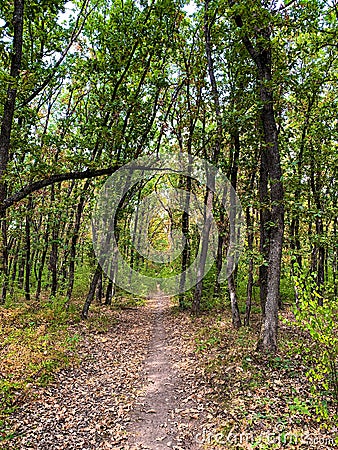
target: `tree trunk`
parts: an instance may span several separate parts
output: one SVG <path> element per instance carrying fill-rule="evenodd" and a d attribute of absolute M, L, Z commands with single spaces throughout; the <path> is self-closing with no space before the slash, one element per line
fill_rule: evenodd
<path fill-rule="evenodd" d="M 135 269 L 135 261 L 137 258 L 137 252 L 135 251 L 136 233 L 139 223 L 139 207 L 141 199 L 141 189 L 139 189 L 137 200 L 134 225 L 132 240 L 130 248 L 131 249 L 130 262 L 129 264 L 131 269 L 130 271 L 129 278 L 129 282 L 131 285 L 132 277 L 133 272 L 131 271 Z"/>
<path fill-rule="evenodd" d="M 39 267 L 38 269 L 37 284 L 36 292 L 35 297 L 37 301 L 40 297 L 42 285 L 42 280 L 43 272 L 47 255 L 49 242 L 49 221 L 50 219 L 48 214 L 46 222 L 46 227 L 43 241 L 44 241 Z"/>
<path fill-rule="evenodd" d="M 261 309 L 262 317 L 265 318 L 265 306 L 267 295 L 267 282 L 268 270 L 267 266 L 268 262 L 269 246 L 269 229 L 268 224 L 270 220 L 268 185 L 268 173 L 267 156 L 265 150 L 261 149 L 260 171 L 259 186 L 260 210 L 259 212 L 260 216 L 260 253 L 263 259 L 263 262 L 259 268 L 259 276 L 260 298 Z"/>
<path fill-rule="evenodd" d="M 278 318 L 278 310 L 280 299 L 280 289 L 281 263 L 284 228 L 284 191 L 282 181 L 282 175 L 278 143 L 278 136 L 273 104 L 273 98 L 272 91 L 266 87 L 266 81 L 271 81 L 271 53 L 269 52 L 268 64 L 264 68 L 263 76 L 261 82 L 261 99 L 263 103 L 262 120 L 264 132 L 265 142 L 267 149 L 267 159 L 269 172 L 270 186 L 271 216 L 271 223 L 268 261 L 267 276 L 267 288 L 265 308 L 265 314 L 263 321 L 260 340 L 258 347 L 265 351 L 275 352 L 277 348 Z"/>
<path fill-rule="evenodd" d="M 228 286 L 230 297 L 231 306 L 232 314 L 232 324 L 235 329 L 239 329 L 242 325 L 239 311 L 237 299 L 236 288 L 234 278 L 232 274 L 228 279 Z"/>
<path fill-rule="evenodd" d="M 214 194 L 211 189 L 207 188 L 205 214 L 203 228 L 200 241 L 201 249 L 200 259 L 197 271 L 197 279 L 198 281 L 195 288 L 192 310 L 194 314 L 198 314 L 200 310 L 200 305 L 202 294 L 203 281 L 208 249 L 208 244 L 210 232 L 212 221 L 212 214 L 213 198 Z"/>
<path fill-rule="evenodd" d="M 247 234 L 248 246 L 249 253 L 250 251 L 248 272 L 247 291 L 246 308 L 244 320 L 244 325 L 249 327 L 250 321 L 251 307 L 252 303 L 253 283 L 253 258 L 252 256 L 254 235 L 252 227 L 253 227 L 252 218 L 250 212 L 250 208 L 249 205 L 246 209 Z"/>
<path fill-rule="evenodd" d="M 185 199 L 184 210 L 182 214 L 182 235 L 185 239 L 185 245 L 183 249 L 182 258 L 180 284 L 179 305 L 182 310 L 185 306 L 184 301 L 184 297 L 186 278 L 186 271 L 189 263 L 190 253 L 189 228 L 189 212 L 190 204 L 191 182 L 191 178 L 188 177 L 186 180 L 186 187 L 187 193 Z"/>
<path fill-rule="evenodd" d="M 90 287 L 87 297 L 82 310 L 81 318 L 83 319 L 87 319 L 90 306 L 94 298 L 95 292 L 96 290 L 97 284 L 102 273 L 101 265 L 97 264 L 96 268 Z"/>
<path fill-rule="evenodd" d="M 267 275 L 267 287 L 265 307 L 265 315 L 263 319 L 260 341 L 257 346 L 264 351 L 276 352 L 277 348 L 278 318 L 278 311 L 280 299 L 280 289 L 281 263 L 284 228 L 284 191 L 282 181 L 282 175 L 278 143 L 278 137 L 273 105 L 273 99 L 272 92 L 266 86 L 265 81 L 271 81 L 271 60 L 269 57 L 269 63 L 265 69 L 261 87 L 261 97 L 263 104 L 262 119 L 265 141 L 267 148 L 267 159 L 269 171 L 270 185 L 271 219 L 270 236 Z"/>
<path fill-rule="evenodd" d="M 310 175 L 310 183 L 313 197 L 317 211 L 315 223 L 315 228 L 317 237 L 313 245 L 312 258 L 312 273 L 316 273 L 317 278 L 316 280 L 319 294 L 323 295 L 324 279 L 325 248 L 323 245 L 322 241 L 324 230 L 323 221 L 321 216 L 323 208 L 321 194 L 322 188 L 322 184 L 320 172 L 320 168 L 315 168 L 315 163 L 314 150 L 311 145 Z M 323 306 L 323 298 L 319 296 L 317 300 L 319 306 Z"/>
<path fill-rule="evenodd" d="M 209 4 L 209 0 L 205 0 L 204 28 L 205 48 L 207 59 L 208 72 L 211 85 L 211 92 L 215 110 L 217 126 L 217 130 L 212 158 L 213 163 L 216 164 L 220 153 L 222 137 L 223 133 L 221 112 L 219 98 L 219 94 L 215 75 L 214 64 L 212 56 L 211 34 L 210 29 Z M 198 281 L 195 288 L 192 310 L 196 314 L 199 312 L 202 293 L 204 272 L 208 248 L 208 244 L 212 217 L 213 200 L 214 194 L 212 190 L 208 188 L 206 196 L 206 214 L 205 221 L 201 238 L 201 252 L 197 276 Z M 210 187 L 214 185 L 211 179 Z"/>
<path fill-rule="evenodd" d="M 97 303 L 101 305 L 102 304 L 103 288 L 103 283 L 102 270 L 97 283 L 96 296 Z"/>
<path fill-rule="evenodd" d="M 233 152 L 231 169 L 230 174 L 230 181 L 233 188 L 230 193 L 231 199 L 231 205 L 229 217 L 229 226 L 230 230 L 229 237 L 229 244 L 230 244 L 232 236 L 236 242 L 236 239 L 235 235 L 236 231 L 234 227 L 236 211 L 234 212 L 233 206 L 235 205 L 235 200 L 234 196 L 237 186 L 238 165 L 238 161 L 240 153 L 240 142 L 239 133 L 237 129 L 232 135 L 233 145 L 234 151 Z M 238 305 L 236 289 L 236 285 L 235 281 L 237 273 L 235 270 L 228 278 L 228 286 L 230 297 L 231 306 L 232 312 L 232 324 L 235 329 L 241 328 L 241 322 L 239 310 Z"/>
<path fill-rule="evenodd" d="M 11 280 L 11 284 L 10 295 L 13 295 L 14 291 L 15 282 L 17 277 L 17 269 L 18 265 L 20 248 L 21 242 L 21 235 L 19 235 L 13 257 L 13 261 L 10 278 Z"/>
<path fill-rule="evenodd" d="M 270 184 L 270 208 L 271 213 L 269 227 L 270 236 L 267 273 L 267 287 L 265 305 L 260 338 L 258 344 L 258 349 L 274 353 L 277 349 L 278 317 L 278 308 L 280 296 L 279 288 L 280 284 L 282 251 L 284 228 L 284 194 L 278 142 L 278 133 L 275 118 L 275 114 L 273 102 L 272 71 L 271 30 L 270 25 L 264 25 L 256 34 L 256 44 L 249 38 L 247 34 L 243 33 L 242 40 L 257 68 L 260 85 L 260 98 L 262 103 L 261 118 L 264 136 L 264 146 L 262 150 L 263 161 L 267 163 L 267 172 Z M 236 16 L 235 21 L 238 27 L 243 28 L 242 16 Z M 263 174 L 266 177 L 265 167 Z"/>
<path fill-rule="evenodd" d="M 105 304 L 106 306 L 110 306 L 112 304 L 113 290 L 113 281 L 109 279 L 106 290 L 105 300 Z"/>
<path fill-rule="evenodd" d="M 68 287 L 66 296 L 67 300 L 67 307 L 71 299 L 72 294 L 74 285 L 75 273 L 76 248 L 78 240 L 81 222 L 82 215 L 84 207 L 85 200 L 84 193 L 80 199 L 77 208 L 73 232 L 71 240 L 69 266 Z M 85 184 L 85 190 L 88 189 L 89 183 L 90 183 L 88 179 Z"/>
<path fill-rule="evenodd" d="M 22 251 L 20 255 L 19 269 L 18 274 L 18 287 L 21 291 L 24 287 L 24 282 L 25 264 L 25 256 Z"/>
<path fill-rule="evenodd" d="M 49 267 L 51 274 L 51 283 L 50 296 L 54 297 L 56 296 L 58 281 L 58 271 L 57 273 L 58 265 L 58 245 L 59 223 L 59 218 L 54 215 L 53 219 L 52 230 L 52 237 L 50 258 Z M 54 207 L 55 197 L 55 187 L 56 186 L 52 185 L 51 190 L 51 206 Z"/>
<path fill-rule="evenodd" d="M 6 99 L 4 105 L 0 136 L 0 217 L 1 239 L 0 244 L 1 272 L 3 276 L 0 303 L 5 303 L 8 286 L 8 259 L 7 236 L 6 210 L 2 208 L 7 195 L 7 184 L 3 177 L 5 176 L 10 156 L 10 142 L 14 113 L 15 104 L 17 93 L 17 86 L 16 82 L 19 76 L 22 56 L 23 30 L 24 0 L 14 0 L 13 27 L 14 33 L 10 75 L 15 82 L 11 82 L 8 88 Z"/>
<path fill-rule="evenodd" d="M 26 301 L 30 301 L 30 285 L 31 263 L 31 230 L 30 225 L 32 208 L 33 208 L 32 198 L 30 195 L 26 215 L 25 229 L 26 247 L 25 282 L 25 297 Z"/>
<path fill-rule="evenodd" d="M 317 281 L 318 291 L 321 296 L 322 297 L 318 297 L 318 304 L 319 306 L 323 306 L 323 297 L 322 299 L 324 284 L 324 279 L 325 257 L 325 247 L 320 243 L 318 246 L 318 250 L 317 271 Z M 323 237 L 324 229 L 322 219 L 323 218 L 317 217 L 316 222 L 316 234 L 321 238 Z"/>

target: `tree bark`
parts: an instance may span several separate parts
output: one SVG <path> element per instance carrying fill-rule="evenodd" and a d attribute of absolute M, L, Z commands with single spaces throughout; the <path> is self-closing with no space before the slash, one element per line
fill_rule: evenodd
<path fill-rule="evenodd" d="M 208 72 L 211 85 L 211 92 L 215 109 L 217 126 L 217 130 L 213 152 L 212 159 L 213 163 L 216 164 L 220 153 L 223 132 L 222 123 L 222 119 L 219 98 L 219 94 L 215 74 L 214 65 L 212 53 L 210 25 L 209 8 L 209 0 L 205 0 L 204 28 L 205 48 L 207 60 Z M 208 245 L 211 223 L 211 213 L 213 206 L 213 200 L 214 194 L 211 189 L 207 188 L 206 201 L 206 213 L 205 222 L 201 238 L 201 252 L 197 277 L 199 281 L 197 283 L 195 288 L 192 311 L 196 314 L 199 312 L 203 285 L 203 281 Z M 210 186 L 214 184 L 211 179 Z"/>
<path fill-rule="evenodd" d="M 101 265 L 97 264 L 95 272 L 93 276 L 89 291 L 85 302 L 82 311 L 81 318 L 83 319 L 87 319 L 90 306 L 94 298 L 95 293 L 97 285 L 97 284 L 102 273 Z"/>
<path fill-rule="evenodd" d="M 97 285 L 96 296 L 97 303 L 101 305 L 102 304 L 103 290 L 103 279 L 102 270 L 101 273 L 98 279 Z"/>
<path fill-rule="evenodd" d="M 263 263 L 259 266 L 259 277 L 260 297 L 260 301 L 262 317 L 265 318 L 265 306 L 267 295 L 268 271 L 268 266 L 267 268 L 268 261 L 270 236 L 270 231 L 268 225 L 271 219 L 270 217 L 268 183 L 268 169 L 267 156 L 265 150 L 261 148 L 260 165 L 259 192 L 260 206 L 259 214 L 260 216 L 260 241 L 259 245 L 260 249 L 260 253 L 263 259 Z"/>
<path fill-rule="evenodd" d="M 252 255 L 254 234 L 252 229 L 253 223 L 250 211 L 250 205 L 246 209 L 246 221 L 247 229 L 248 251 L 250 251 L 248 272 L 247 291 L 246 308 L 244 320 L 244 325 L 249 327 L 250 322 L 250 318 L 252 302 L 253 284 L 253 259 Z"/>
<path fill-rule="evenodd" d="M 257 348 L 263 351 L 275 352 L 277 348 L 278 322 L 278 309 L 280 294 L 279 290 L 280 284 L 282 250 L 284 230 L 284 193 L 278 141 L 278 137 L 273 100 L 272 70 L 271 30 L 269 24 L 255 32 L 256 42 L 255 46 L 245 32 L 242 37 L 242 41 L 255 64 L 257 68 L 260 86 L 260 98 L 262 103 L 261 114 L 261 119 L 264 137 L 264 146 L 262 154 L 266 160 L 269 180 L 270 202 L 269 245 L 267 275 L 267 287 L 265 305 L 265 314 L 263 314 L 261 332 Z M 239 28 L 243 28 L 243 22 L 242 17 L 237 15 L 234 20 Z"/>
<path fill-rule="evenodd" d="M 42 250 L 40 262 L 38 272 L 37 282 L 37 286 L 35 296 L 35 297 L 37 301 L 40 297 L 42 286 L 42 280 L 43 272 L 47 255 L 49 239 L 49 230 L 48 221 L 46 225 L 46 230 L 44 236 L 44 246 Z M 48 218 L 47 221 L 49 220 Z"/>
<path fill-rule="evenodd" d="M 63 181 L 74 180 L 83 180 L 83 179 L 100 177 L 106 175 L 112 175 L 120 167 L 117 165 L 103 169 L 90 169 L 83 171 L 79 171 L 56 174 L 50 176 L 46 178 L 29 184 L 24 187 L 19 191 L 13 194 L 4 200 L 1 206 L 0 211 L 8 208 L 14 204 L 25 198 L 30 194 L 46 187 L 51 186 L 55 184 Z M 137 166 L 134 168 L 137 169 Z"/>
<path fill-rule="evenodd" d="M 238 161 L 240 153 L 240 139 L 238 129 L 232 134 L 234 152 L 233 152 L 231 169 L 230 174 L 230 181 L 233 189 L 230 193 L 231 199 L 230 205 L 233 206 L 235 203 L 234 193 L 237 187 L 238 165 Z M 236 285 L 235 278 L 236 280 L 236 273 L 235 271 L 229 275 L 228 280 L 228 286 L 230 297 L 231 306 L 232 314 L 232 324 L 235 329 L 239 329 L 242 325 L 239 310 L 237 298 Z M 233 208 L 231 207 L 230 211 L 229 220 L 229 229 L 230 227 L 229 240 L 237 232 L 234 228 L 235 217 L 233 212 Z"/>
<path fill-rule="evenodd" d="M 20 247 L 22 238 L 20 233 L 17 239 L 16 247 L 14 252 L 13 259 L 13 263 L 12 265 L 10 277 L 11 283 L 10 295 L 13 295 L 14 291 L 14 287 L 17 276 L 17 270 L 19 258 Z"/>
<path fill-rule="evenodd" d="M 58 274 L 57 270 L 58 264 L 58 243 L 59 225 L 60 225 L 58 216 L 54 215 L 52 219 L 52 236 L 50 257 L 49 264 L 49 269 L 51 273 L 51 283 L 50 296 L 54 297 L 56 296 L 58 280 Z M 52 185 L 51 192 L 51 202 L 50 202 L 52 209 L 55 202 L 55 187 L 56 186 Z"/>
<path fill-rule="evenodd" d="M 25 297 L 26 301 L 30 301 L 30 283 L 31 265 L 32 267 L 31 260 L 32 262 L 31 253 L 31 229 L 30 225 L 31 219 L 31 214 L 33 207 L 32 197 L 29 197 L 28 201 L 28 205 L 26 215 L 25 230 L 26 244 L 25 279 Z"/>
<path fill-rule="evenodd" d="M 7 237 L 7 231 L 6 212 L 3 205 L 7 195 L 7 183 L 5 177 L 10 156 L 10 141 L 13 122 L 15 103 L 17 95 L 17 84 L 21 63 L 22 55 L 23 33 L 24 0 L 14 0 L 13 26 L 14 30 L 13 47 L 11 62 L 10 76 L 12 79 L 8 88 L 6 99 L 4 105 L 0 136 L 0 213 L 1 235 L 1 273 L 3 274 L 2 289 L 0 303 L 5 303 L 8 285 L 8 260 Z"/>
<path fill-rule="evenodd" d="M 278 143 L 278 135 L 273 104 L 273 99 L 272 88 L 267 88 L 266 81 L 271 82 L 271 51 L 269 48 L 269 52 L 263 66 L 263 72 L 261 76 L 261 99 L 263 103 L 262 118 L 265 142 L 267 149 L 267 159 L 269 172 L 271 211 L 271 223 L 269 241 L 268 268 L 267 269 L 267 287 L 265 307 L 265 314 L 263 320 L 260 340 L 257 347 L 265 351 L 273 352 L 277 351 L 278 317 L 278 311 L 280 299 L 280 284 L 282 251 L 284 230 L 284 192 L 282 180 L 282 175 Z"/>
<path fill-rule="evenodd" d="M 211 189 L 207 188 L 205 214 L 203 228 L 201 236 L 201 250 L 200 259 L 197 271 L 197 280 L 199 280 L 196 285 L 195 289 L 193 302 L 192 309 L 193 313 L 197 315 L 200 310 L 200 305 L 202 294 L 203 280 L 208 249 L 208 243 L 212 221 L 212 214 L 213 200 L 214 194 Z"/>
<path fill-rule="evenodd" d="M 191 182 L 191 178 L 188 177 L 186 180 L 186 187 L 187 193 L 185 199 L 185 209 L 182 214 L 182 222 L 181 226 L 182 231 L 182 235 L 185 239 L 185 245 L 183 249 L 182 256 L 181 271 L 180 284 L 179 305 L 182 310 L 185 306 L 184 299 L 184 295 L 186 279 L 186 271 L 189 263 L 190 255 L 189 227 L 189 212 L 190 204 Z"/>
<path fill-rule="evenodd" d="M 78 240 L 81 223 L 82 216 L 85 202 L 85 192 L 87 188 L 88 190 L 89 184 L 89 180 L 87 179 L 85 186 L 84 192 L 81 197 L 77 206 L 74 228 L 71 240 L 69 267 L 68 287 L 66 296 L 67 300 L 67 307 L 71 299 L 72 294 L 74 285 L 75 273 L 76 248 Z"/>
<path fill-rule="evenodd" d="M 105 304 L 106 306 L 110 306 L 112 304 L 113 290 L 113 281 L 109 279 L 106 290 L 105 300 Z"/>

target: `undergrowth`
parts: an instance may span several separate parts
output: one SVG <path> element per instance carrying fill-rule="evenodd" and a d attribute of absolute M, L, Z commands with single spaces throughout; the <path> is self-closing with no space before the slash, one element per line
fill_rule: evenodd
<path fill-rule="evenodd" d="M 46 385 L 53 377 L 53 373 L 72 362 L 76 362 L 76 347 L 79 337 L 68 330 L 69 325 L 76 323 L 78 314 L 73 306 L 66 312 L 63 301 L 57 298 L 53 301 L 8 303 L 0 309 L 0 370 L 1 374 L 0 385 L 0 410 L 2 416 L 11 411 L 27 394 L 32 385 Z"/>
<path fill-rule="evenodd" d="M 92 305 L 89 320 L 80 322 L 80 314 L 82 303 L 80 299 L 74 301 L 66 308 L 64 298 L 26 302 L 16 298 L 15 302 L 9 299 L 5 305 L 0 307 L 0 441 L 8 438 L 6 431 L 6 418 L 30 395 L 34 395 L 34 389 L 40 386 L 44 386 L 53 381 L 56 373 L 60 370 L 69 366 L 75 366 L 80 362 L 77 350 L 83 335 L 87 333 L 104 333 L 117 322 L 112 315 L 112 310 L 119 308 L 123 302 L 121 301 L 109 308 L 96 304 Z"/>
<path fill-rule="evenodd" d="M 265 355 L 256 351 L 260 325 L 260 314 L 253 314 L 251 326 L 236 331 L 232 329 L 230 311 L 216 312 L 204 312 L 197 321 L 194 335 L 195 343 L 195 351 L 203 367 L 207 383 L 214 387 L 209 398 L 218 405 L 218 427 L 215 432 L 206 435 L 204 444 L 210 444 L 212 449 L 225 448 L 229 449 L 248 448 L 266 449 L 299 448 L 336 448 L 338 441 L 337 416 L 333 401 L 326 403 L 327 413 L 324 417 L 318 410 L 317 404 L 312 394 L 312 386 L 305 374 L 310 370 L 309 359 L 297 349 L 311 346 L 310 337 L 289 321 L 294 315 L 286 308 L 281 314 L 279 350 L 275 355 Z M 315 445 L 324 442 L 324 447 Z"/>

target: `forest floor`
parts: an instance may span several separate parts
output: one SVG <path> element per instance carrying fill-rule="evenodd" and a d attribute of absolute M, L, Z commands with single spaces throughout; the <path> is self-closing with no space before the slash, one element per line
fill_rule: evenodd
<path fill-rule="evenodd" d="M 237 332 L 232 331 L 228 311 L 203 314 L 197 318 L 178 310 L 168 297 L 159 296 L 147 301 L 145 305 L 113 309 L 105 308 L 105 326 L 92 329 L 82 322 L 70 325 L 70 332 L 81 337 L 77 346 L 79 361 L 75 366 L 58 370 L 52 383 L 44 387 L 35 384 L 7 419 L 7 427 L 0 442 L 0 449 L 82 450 L 107 449 L 123 450 L 150 449 L 269 449 L 289 448 L 296 449 L 325 449 L 336 448 L 337 425 L 332 424 L 324 429 L 316 420 L 309 394 L 309 387 L 304 376 L 304 366 L 301 357 L 290 358 L 287 354 L 287 345 L 292 345 L 291 330 L 282 325 L 282 333 L 284 337 L 283 352 L 271 358 L 262 358 L 254 349 L 257 338 L 257 323 L 251 328 L 243 328 Z"/>
<path fill-rule="evenodd" d="M 2 448 L 11 449 L 137 449 L 141 448 L 162 449 L 198 449 L 199 418 L 208 408 L 195 389 L 192 372 L 189 368 L 189 354 L 194 355 L 181 334 L 182 330 L 170 313 L 170 300 L 166 296 L 149 300 L 145 306 L 128 308 L 112 312 L 112 325 L 104 332 L 87 333 L 80 329 L 81 324 L 74 326 L 74 333 L 81 333 L 82 337 L 79 350 L 81 362 L 78 368 L 61 370 L 56 376 L 55 382 L 46 388 L 35 387 L 29 399 L 17 409 L 10 419 L 12 438 L 1 444 Z"/>

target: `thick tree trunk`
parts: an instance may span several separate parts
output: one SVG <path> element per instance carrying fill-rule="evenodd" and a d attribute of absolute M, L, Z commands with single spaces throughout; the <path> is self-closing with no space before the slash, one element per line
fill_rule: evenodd
<path fill-rule="evenodd" d="M 223 265 L 223 248 L 226 243 L 225 217 L 225 213 L 223 205 L 221 205 L 220 210 L 220 228 L 219 233 L 217 253 L 216 260 L 216 276 L 215 287 L 214 291 L 217 295 L 220 289 L 219 278 Z M 237 186 L 238 164 L 240 152 L 240 138 L 239 131 L 236 129 L 232 134 L 232 141 L 230 159 L 229 169 L 227 175 L 230 180 L 232 186 L 235 191 Z M 227 189 L 225 189 L 223 196 L 223 203 L 227 194 Z"/>
<path fill-rule="evenodd" d="M 35 297 L 37 301 L 40 297 L 42 286 L 42 280 L 43 272 L 46 260 L 48 248 L 48 239 L 47 242 L 44 247 L 42 251 L 39 267 L 38 271 L 37 284 L 35 296 Z"/>
<path fill-rule="evenodd" d="M 8 258 L 7 235 L 7 231 L 6 212 L 0 212 L 1 234 L 1 268 L 0 273 L 2 276 L 2 286 L 1 291 L 0 304 L 4 304 L 6 300 L 8 287 Z"/>
<path fill-rule="evenodd" d="M 225 220 L 225 216 L 223 212 L 221 212 L 220 215 L 220 226 L 218 240 L 217 252 L 216 259 L 216 277 L 214 290 L 214 294 L 218 295 L 220 292 L 220 284 L 219 277 L 222 269 L 223 263 L 223 256 L 224 246 L 226 241 L 225 234 L 225 227 L 221 224 L 223 224 Z"/>
<path fill-rule="evenodd" d="M 280 289 L 281 263 L 284 228 L 284 193 L 282 181 L 282 175 L 278 143 L 278 135 L 274 112 L 272 91 L 266 87 L 266 82 L 271 80 L 271 54 L 269 52 L 261 81 L 261 99 L 263 103 L 262 116 L 262 121 L 264 132 L 265 143 L 267 148 L 267 160 L 269 172 L 270 186 L 271 215 L 270 217 L 271 223 L 267 275 L 267 289 L 265 307 L 265 314 L 263 320 L 260 340 L 258 344 L 259 348 L 265 351 L 275 352 L 277 348 L 278 318 L 278 311 L 280 299 Z"/>
<path fill-rule="evenodd" d="M 269 250 L 269 229 L 268 224 L 270 220 L 269 200 L 268 185 L 268 167 L 266 151 L 261 148 L 260 172 L 259 185 L 260 211 L 259 209 L 260 219 L 260 252 L 263 259 L 263 263 L 259 268 L 259 276 L 260 298 L 261 309 L 262 317 L 265 318 L 265 306 L 267 295 L 268 260 Z"/>
<path fill-rule="evenodd" d="M 257 346 L 262 350 L 274 352 L 277 350 L 278 316 L 278 310 L 280 299 L 280 290 L 281 263 L 284 227 L 284 207 L 283 203 L 284 197 L 280 159 L 278 144 L 278 135 L 274 112 L 272 91 L 266 87 L 266 82 L 271 81 L 271 49 L 263 60 L 261 75 L 261 98 L 263 105 L 261 117 L 263 126 L 266 149 L 270 183 L 271 216 L 270 217 L 271 223 L 269 241 L 269 249 L 267 275 L 267 287 L 265 307 L 265 313 L 263 320 L 260 340 Z"/>
<path fill-rule="evenodd" d="M 139 224 L 139 207 L 141 199 L 141 189 L 139 189 L 137 200 L 135 217 L 133 233 L 132 240 L 130 248 L 131 248 L 130 263 L 130 265 L 129 263 L 131 269 L 135 269 L 136 264 L 137 260 L 137 256 L 138 252 L 135 251 L 136 234 L 137 228 Z M 130 270 L 129 278 L 129 282 L 131 285 L 132 275 L 132 270 Z M 140 245 L 139 241 L 137 245 Z"/>
<path fill-rule="evenodd" d="M 0 139 L 0 226 L 1 230 L 0 253 L 0 267 L 3 278 L 2 283 L 2 289 L 0 303 L 5 303 L 8 286 L 8 259 L 7 236 L 7 231 L 6 212 L 3 208 L 7 193 L 7 184 L 3 177 L 5 176 L 10 156 L 10 142 L 14 113 L 15 104 L 17 93 L 16 81 L 9 85 L 3 110 L 3 114 L 1 126 Z M 24 0 L 15 0 L 14 4 L 13 23 L 14 33 L 10 75 L 12 79 L 18 80 L 21 64 L 22 54 L 23 30 Z"/>
<path fill-rule="evenodd" d="M 284 192 L 278 142 L 278 134 L 273 103 L 272 70 L 271 29 L 269 25 L 264 25 L 256 34 L 256 43 L 254 44 L 247 34 L 243 34 L 242 40 L 247 50 L 257 67 L 260 85 L 260 98 L 262 103 L 261 118 L 264 136 L 264 147 L 262 151 L 263 160 L 267 165 L 267 171 L 263 175 L 268 174 L 270 185 L 270 208 L 269 245 L 267 275 L 267 287 L 265 305 L 260 338 L 258 344 L 258 348 L 265 351 L 273 352 L 277 351 L 278 315 L 278 310 L 280 295 L 279 289 L 280 285 L 282 251 L 284 228 Z M 236 15 L 235 20 L 238 27 L 243 28 L 243 17 Z"/>

